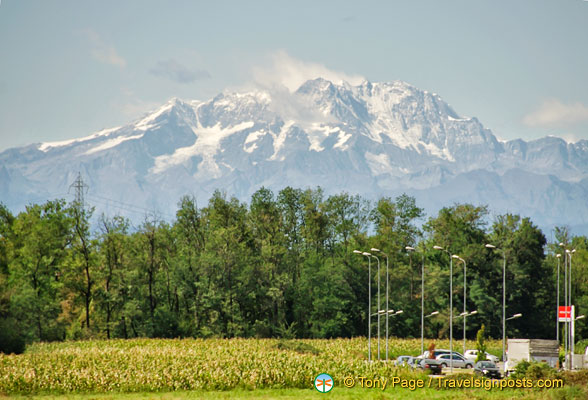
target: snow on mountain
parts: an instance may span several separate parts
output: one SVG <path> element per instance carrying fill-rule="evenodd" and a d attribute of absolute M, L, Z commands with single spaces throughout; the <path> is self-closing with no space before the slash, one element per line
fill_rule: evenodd
<path fill-rule="evenodd" d="M 207 101 L 185 101 L 175 98 L 143 117 L 125 126 L 103 130 L 79 139 L 25 146 L 0 152 L 0 200 L 18 212 L 28 203 L 59 197 L 71 198 L 69 187 L 79 170 L 89 186 L 88 202 L 96 206 L 99 212 L 114 213 L 121 212 L 138 221 L 147 210 L 156 210 L 171 219 L 182 194 L 194 195 L 202 206 L 217 188 L 246 201 L 262 185 L 277 191 L 286 186 L 302 188 L 320 186 L 328 193 L 352 192 L 370 198 L 410 193 L 431 213 L 454 202 L 475 202 L 489 205 L 496 212 L 515 212 L 530 216 L 542 227 L 565 224 L 587 227 L 588 169 L 588 140 L 570 144 L 559 138 L 549 137 L 528 142 L 520 140 L 501 142 L 475 118 L 462 117 L 438 96 L 400 81 L 385 83 L 337 84 L 321 78 L 307 81 L 292 93 L 259 90 L 242 93 L 222 93 Z"/>

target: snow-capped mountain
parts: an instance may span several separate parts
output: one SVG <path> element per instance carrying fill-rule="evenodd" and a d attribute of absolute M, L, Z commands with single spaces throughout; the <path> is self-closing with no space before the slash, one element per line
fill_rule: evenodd
<path fill-rule="evenodd" d="M 543 228 L 567 224 L 583 232 L 588 232 L 588 142 L 568 143 L 559 138 L 549 137 L 529 142 L 519 140 L 501 142 L 475 118 L 461 117 L 437 95 L 420 90 L 404 82 L 348 84 L 343 82 L 338 84 L 320 78 L 305 82 L 295 93 L 259 90 L 243 93 L 223 93 L 205 102 L 173 99 L 155 111 L 128 125 L 101 131 L 80 139 L 31 145 L 0 152 L 0 200 L 17 212 L 28 203 L 59 197 L 73 198 L 67 191 L 79 172 L 89 186 L 86 201 L 107 214 L 122 213 L 138 221 L 147 210 L 159 211 L 163 217 L 173 217 L 181 195 L 194 195 L 202 207 L 216 188 L 245 200 L 262 185 L 277 191 L 286 186 L 302 188 L 320 186 L 328 193 L 350 192 L 373 198 L 409 193 L 432 215 L 440 207 L 459 202 L 487 203 L 494 213 L 513 212 L 530 217 Z"/>

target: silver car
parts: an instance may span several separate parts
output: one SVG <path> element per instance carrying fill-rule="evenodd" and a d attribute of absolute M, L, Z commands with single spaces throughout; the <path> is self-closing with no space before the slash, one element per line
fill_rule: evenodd
<path fill-rule="evenodd" d="M 473 368 L 474 364 L 472 361 L 468 360 L 460 355 L 454 354 L 452 360 L 450 354 L 443 354 L 438 356 L 437 356 L 436 360 L 440 362 L 443 368 L 453 365 L 454 368 Z"/>
<path fill-rule="evenodd" d="M 399 356 L 398 356 L 394 363 L 395 366 L 401 366 L 406 365 L 407 361 L 412 358 L 411 356 L 403 355 Z"/>

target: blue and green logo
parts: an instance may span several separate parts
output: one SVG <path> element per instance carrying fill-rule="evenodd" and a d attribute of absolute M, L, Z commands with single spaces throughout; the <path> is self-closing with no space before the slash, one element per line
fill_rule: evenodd
<path fill-rule="evenodd" d="M 314 381 L 314 386 L 318 391 L 322 393 L 326 393 L 332 390 L 334 385 L 334 383 L 333 379 L 329 374 L 323 373 L 317 376 Z"/>

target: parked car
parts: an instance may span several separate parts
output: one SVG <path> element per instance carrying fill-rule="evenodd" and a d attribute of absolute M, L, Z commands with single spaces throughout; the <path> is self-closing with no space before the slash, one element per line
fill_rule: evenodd
<path fill-rule="evenodd" d="M 419 363 L 417 364 L 417 368 L 421 369 L 426 372 L 426 371 L 430 371 L 430 373 L 437 375 L 441 374 L 443 366 L 442 365 L 439 361 L 431 359 L 421 359 Z"/>
<path fill-rule="evenodd" d="M 478 350 L 472 349 L 470 350 L 466 350 L 464 357 L 469 360 L 475 362 L 476 359 L 478 354 Z M 496 363 L 500 360 L 499 359 L 498 357 L 493 355 L 486 352 L 486 359 L 491 362 Z"/>
<path fill-rule="evenodd" d="M 398 356 L 394 363 L 395 366 L 401 366 L 405 365 L 407 361 L 411 358 L 412 358 L 411 356 L 403 355 L 399 356 Z"/>
<path fill-rule="evenodd" d="M 412 357 L 408 360 L 407 360 L 406 364 L 413 369 L 417 368 L 422 359 L 417 357 Z"/>
<path fill-rule="evenodd" d="M 446 354 L 450 354 L 450 350 L 444 349 L 435 349 L 433 357 L 430 357 L 429 352 L 428 350 L 423 353 L 419 358 L 433 358 L 433 359 L 441 355 Z M 464 357 L 462 354 L 456 351 L 453 351 L 453 354 L 458 356 L 460 357 Z"/>
<path fill-rule="evenodd" d="M 489 361 L 480 361 L 476 363 L 474 369 L 474 373 L 479 375 L 488 377 L 489 378 L 493 378 L 500 379 L 501 377 L 500 371 L 498 367 L 493 362 Z"/>
<path fill-rule="evenodd" d="M 440 362 L 443 368 L 445 367 L 453 365 L 454 368 L 473 368 L 474 364 L 473 362 L 466 359 L 463 356 L 455 354 L 451 357 L 451 354 L 442 354 L 435 359 Z"/>

